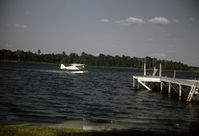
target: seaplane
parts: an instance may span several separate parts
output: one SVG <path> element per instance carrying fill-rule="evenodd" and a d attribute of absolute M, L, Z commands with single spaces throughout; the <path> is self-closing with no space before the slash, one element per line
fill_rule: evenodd
<path fill-rule="evenodd" d="M 71 66 L 66 66 L 63 64 L 60 65 L 60 69 L 62 70 L 66 70 L 67 72 L 76 74 L 80 74 L 88 72 L 89 71 L 85 70 L 85 64 L 78 64 L 74 63 L 74 64 L 69 65 Z"/>

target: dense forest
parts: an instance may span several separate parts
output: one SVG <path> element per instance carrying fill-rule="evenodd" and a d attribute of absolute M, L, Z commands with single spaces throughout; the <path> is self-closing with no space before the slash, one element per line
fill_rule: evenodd
<path fill-rule="evenodd" d="M 27 52 L 21 50 L 13 51 L 3 49 L 1 50 L 0 51 L 0 60 L 7 60 L 22 61 L 27 62 L 25 61 L 32 62 L 37 62 L 58 63 L 62 63 L 66 64 L 77 63 L 83 63 L 87 65 L 96 66 L 102 66 L 123 67 L 130 67 L 139 68 L 143 67 L 143 63 L 146 62 L 147 66 L 149 69 L 154 67 L 154 66 L 158 67 L 161 62 L 163 69 L 172 70 L 189 70 L 192 68 L 187 65 L 180 62 L 176 62 L 168 60 L 162 60 L 154 58 L 148 57 L 148 56 L 144 58 L 133 57 L 125 56 L 126 55 L 119 56 L 115 56 L 100 54 L 96 56 L 82 52 L 80 56 L 76 53 L 71 53 L 68 55 L 64 52 L 63 52 L 59 54 L 43 54 L 39 49 L 36 54 L 29 51 Z"/>

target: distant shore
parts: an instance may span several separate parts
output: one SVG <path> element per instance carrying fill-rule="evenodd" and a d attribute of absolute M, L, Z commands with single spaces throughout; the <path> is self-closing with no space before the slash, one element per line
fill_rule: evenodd
<path fill-rule="evenodd" d="M 59 65 L 62 63 L 57 63 L 45 62 L 29 61 L 20 61 L 12 60 L 2 59 L 4 60 L 0 60 L 0 62 L 5 62 L 18 63 L 22 63 L 37 64 L 50 64 L 55 65 Z M 101 66 L 87 65 L 87 67 L 94 68 L 102 68 L 106 69 L 107 68 L 122 69 L 129 69 L 127 70 L 133 69 L 142 70 L 142 68 L 130 67 L 114 66 Z M 199 69 L 193 69 L 189 70 L 176 70 L 179 72 L 194 72 L 199 73 Z M 150 68 L 146 69 L 149 71 L 153 71 L 154 70 Z M 164 70 L 165 71 L 174 71 L 172 70 L 166 70 L 168 69 Z"/>
<path fill-rule="evenodd" d="M 2 59 L 4 60 L 0 60 L 0 62 L 5 62 L 18 63 L 24 63 L 37 64 L 57 64 L 57 65 L 61 63 L 56 63 L 44 62 L 30 61 L 22 61 L 12 60 Z"/>
<path fill-rule="evenodd" d="M 152 57 L 147 56 L 142 58 L 137 57 L 133 57 L 122 55 L 123 56 L 115 55 L 115 56 L 103 54 L 101 53 L 97 56 L 83 52 L 80 54 L 75 53 L 71 53 L 67 55 L 64 51 L 61 53 L 54 54 L 54 53 L 49 54 L 44 54 L 38 49 L 38 53 L 32 53 L 34 52 L 20 50 L 14 51 L 4 49 L 0 49 L 0 60 L 9 60 L 30 62 L 28 61 L 36 62 L 55 63 L 57 64 L 62 63 L 66 64 L 77 63 L 82 63 L 88 65 L 96 66 L 117 67 L 125 67 L 142 68 L 144 63 L 146 63 L 147 69 L 153 69 L 153 67 L 159 67 L 160 62 L 162 64 L 162 68 L 166 70 L 191 70 L 192 66 L 189 66 L 180 62 L 172 61 L 173 60 L 160 59 Z"/>

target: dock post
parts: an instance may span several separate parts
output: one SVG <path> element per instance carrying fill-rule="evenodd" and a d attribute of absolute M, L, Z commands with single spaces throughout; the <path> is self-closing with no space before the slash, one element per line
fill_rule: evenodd
<path fill-rule="evenodd" d="M 163 86 L 163 82 L 161 80 L 160 85 L 160 90 L 162 94 Z"/>
<path fill-rule="evenodd" d="M 140 84 L 138 82 L 137 84 L 137 89 L 141 88 L 140 87 Z"/>
<path fill-rule="evenodd" d="M 160 62 L 159 69 L 159 77 L 163 76 L 162 75 L 162 66 Z"/>
<path fill-rule="evenodd" d="M 133 88 L 135 88 L 135 78 L 133 76 Z"/>
<path fill-rule="evenodd" d="M 181 97 L 182 93 L 182 87 L 180 83 L 179 85 L 179 97 Z"/>
<path fill-rule="evenodd" d="M 176 70 L 174 70 L 174 73 L 173 78 L 177 77 L 176 76 Z"/>
<path fill-rule="evenodd" d="M 169 86 L 168 91 L 169 95 L 171 92 L 171 82 L 169 82 Z"/>
<path fill-rule="evenodd" d="M 146 76 L 146 63 L 144 63 L 144 76 Z"/>

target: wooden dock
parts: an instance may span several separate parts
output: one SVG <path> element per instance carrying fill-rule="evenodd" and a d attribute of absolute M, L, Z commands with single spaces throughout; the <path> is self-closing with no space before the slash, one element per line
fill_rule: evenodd
<path fill-rule="evenodd" d="M 163 87 L 167 89 L 168 94 L 170 94 L 172 90 L 174 90 L 178 93 L 180 100 L 182 96 L 182 93 L 185 94 L 186 100 L 187 102 L 191 102 L 195 96 L 196 97 L 199 93 L 199 80 L 181 79 L 176 78 L 162 77 L 161 71 L 160 69 L 159 76 L 146 76 L 146 66 L 144 66 L 144 76 L 133 76 L 133 85 L 134 89 L 135 87 L 139 88 L 141 84 L 144 88 L 150 91 L 152 91 L 152 88 L 151 90 L 150 85 L 154 83 L 158 83 L 160 88 L 159 89 L 161 93 L 163 91 Z M 160 68 L 161 70 L 161 66 L 160 64 Z M 153 75 L 155 75 L 154 73 Z"/>

